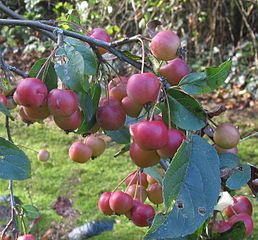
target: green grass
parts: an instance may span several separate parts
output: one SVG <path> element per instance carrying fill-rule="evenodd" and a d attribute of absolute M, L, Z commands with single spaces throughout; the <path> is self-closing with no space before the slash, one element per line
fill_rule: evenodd
<path fill-rule="evenodd" d="M 121 156 L 117 158 L 113 158 L 114 153 L 118 150 L 118 146 L 114 145 L 107 149 L 105 153 L 100 157 L 85 164 L 77 164 L 70 161 L 68 157 L 68 149 L 70 145 L 77 137 L 74 133 L 67 135 L 63 132 L 50 124 L 35 124 L 28 127 L 19 121 L 11 122 L 11 130 L 14 141 L 17 144 L 23 149 L 31 160 L 32 168 L 32 178 L 21 182 L 17 181 L 14 182 L 14 192 L 24 203 L 36 205 L 43 215 L 38 227 L 40 237 L 47 230 L 51 222 L 64 223 L 67 228 L 81 225 L 87 221 L 106 218 L 98 211 L 97 205 L 98 199 L 102 191 L 112 191 L 120 180 L 127 175 L 129 171 L 136 169 L 127 155 Z M 132 240 L 137 239 L 142 239 L 146 230 L 135 226 L 123 216 L 121 217 L 113 217 L 116 221 L 114 231 L 105 233 L 91 239 L 103 239 L 107 240 L 112 239 L 128 239 Z M 63 218 L 57 215 L 51 206 L 58 196 L 65 196 L 73 200 L 73 207 L 80 212 L 80 216 L 77 220 Z M 257 139 L 250 139 L 239 144 L 239 155 L 243 162 L 249 162 L 258 165 L 258 148 Z M 43 144 L 47 144 L 47 147 L 51 154 L 49 162 L 45 163 L 39 162 L 36 157 L 37 153 L 33 150 L 39 150 Z M 0 195 L 8 194 L 8 182 L 0 179 Z M 0 137 L 6 137 L 4 125 L 4 118 L 0 115 Z M 254 215 L 254 222 L 258 223 L 258 213 L 256 208 Z M 248 188 L 243 188 L 242 193 L 250 195 Z"/>

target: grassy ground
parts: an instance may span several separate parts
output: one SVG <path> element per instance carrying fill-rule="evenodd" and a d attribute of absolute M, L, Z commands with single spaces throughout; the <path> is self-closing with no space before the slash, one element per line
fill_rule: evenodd
<path fill-rule="evenodd" d="M 29 157 L 32 164 L 32 178 L 22 182 L 14 182 L 14 188 L 15 194 L 25 203 L 29 204 L 31 203 L 39 208 L 43 216 L 38 228 L 40 236 L 48 229 L 50 224 L 55 225 L 63 224 L 66 229 L 70 227 L 78 226 L 88 221 L 98 219 L 102 219 L 103 215 L 98 212 L 97 205 L 98 199 L 102 191 L 112 191 L 119 181 L 131 170 L 135 168 L 131 162 L 127 155 L 116 158 L 111 157 L 118 150 L 117 146 L 113 146 L 107 149 L 104 155 L 86 164 L 79 165 L 71 162 L 68 158 L 67 152 L 70 145 L 76 138 L 74 134 L 67 135 L 53 126 L 37 124 L 27 127 L 21 122 L 16 121 L 11 123 L 11 130 L 15 143 L 21 146 Z M 105 233 L 100 236 L 94 237 L 95 240 L 100 239 L 128 239 L 132 240 L 137 239 L 142 239 L 146 229 L 137 228 L 129 221 L 124 217 L 115 217 L 116 221 L 114 231 Z M 80 212 L 80 218 L 66 219 L 58 216 L 51 206 L 58 196 L 65 196 L 73 200 L 73 207 Z M 257 139 L 250 139 L 239 144 L 239 155 L 242 161 L 252 163 L 258 166 L 258 146 Z M 39 162 L 36 157 L 36 152 L 25 147 L 28 147 L 38 151 L 45 142 L 51 154 L 51 158 L 49 162 L 45 163 Z M 242 126 L 244 133 L 254 128 L 253 121 L 247 124 L 247 121 L 235 121 Z M 7 181 L 0 180 L 0 195 L 8 193 L 8 185 Z M 0 114 L 0 136 L 5 137 L 4 120 Z M 256 207 L 254 214 L 255 223 L 258 224 L 258 212 Z M 246 188 L 241 192 L 250 196 L 250 191 Z"/>

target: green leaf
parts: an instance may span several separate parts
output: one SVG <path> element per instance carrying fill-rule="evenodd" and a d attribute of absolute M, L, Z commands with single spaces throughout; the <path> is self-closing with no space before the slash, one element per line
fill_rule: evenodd
<path fill-rule="evenodd" d="M 69 37 L 65 37 L 65 42 L 66 42 L 73 47 L 75 51 L 79 52 L 82 56 L 84 61 L 84 74 L 87 75 L 95 75 L 97 70 L 97 66 L 98 64 L 97 59 L 94 53 L 91 48 L 84 43 L 76 39 Z"/>
<path fill-rule="evenodd" d="M 221 153 L 220 155 L 219 153 L 220 163 L 220 168 L 234 168 L 239 166 L 240 165 L 240 161 L 237 155 L 230 153 Z"/>
<path fill-rule="evenodd" d="M 128 127 L 124 127 L 118 130 L 112 131 L 105 131 L 105 134 L 112 138 L 112 140 L 120 144 L 129 144 L 130 142 L 130 136 L 129 129 Z"/>
<path fill-rule="evenodd" d="M 206 220 L 212 212 L 217 200 L 220 190 L 220 180 L 219 159 L 215 149 L 204 139 L 197 135 L 192 135 L 190 139 L 182 144 L 173 159 L 165 175 L 163 182 L 163 194 L 164 202 L 168 210 L 174 202 L 172 210 L 168 214 L 164 222 L 158 226 L 151 227 L 145 239 L 172 239 L 186 236 L 195 232 Z"/>
<path fill-rule="evenodd" d="M 228 239 L 237 240 L 243 240 L 244 238 L 245 233 L 246 229 L 245 228 L 245 224 L 241 221 L 233 225 L 231 229 L 223 233 L 214 233 L 211 239 L 212 240 L 230 240 Z"/>
<path fill-rule="evenodd" d="M 135 55 L 130 52 L 126 50 L 125 50 L 121 52 L 123 53 L 123 54 L 129 58 L 135 61 L 140 60 L 143 58 L 137 55 Z"/>
<path fill-rule="evenodd" d="M 170 88 L 167 93 L 168 95 L 169 102 L 171 115 L 171 119 L 172 121 L 177 127 L 182 129 L 195 131 L 200 129 L 204 127 L 206 124 L 206 114 L 205 112 L 197 100 L 196 100 L 187 94 L 181 91 Z"/>
<path fill-rule="evenodd" d="M 78 12 L 78 10 L 77 12 L 74 8 L 69 14 L 68 19 L 67 17 L 67 21 L 75 23 L 79 25 L 80 25 L 80 16 Z"/>
<path fill-rule="evenodd" d="M 63 83 L 70 89 L 76 92 L 78 92 L 82 91 L 82 87 L 81 82 L 84 78 L 84 61 L 82 56 L 79 52 L 75 51 L 71 51 L 69 54 L 68 58 L 69 58 L 68 62 L 64 64 L 55 64 L 55 69 L 57 74 Z"/>
<path fill-rule="evenodd" d="M 57 75 L 54 68 L 54 64 L 53 62 L 49 62 L 49 64 L 46 64 L 45 69 L 42 70 L 38 78 L 42 80 L 46 85 L 48 89 L 48 91 L 52 91 L 50 90 L 57 88 Z M 46 62 L 46 58 L 43 58 L 36 61 L 29 72 L 29 77 L 36 77 L 39 71 L 45 63 Z"/>
<path fill-rule="evenodd" d="M 33 220 L 37 218 L 39 215 L 40 217 L 40 213 L 38 209 L 32 205 L 22 205 L 22 207 L 25 213 L 28 218 L 28 219 Z"/>
<path fill-rule="evenodd" d="M 0 112 L 1 112 L 12 119 L 13 119 L 13 118 L 10 113 L 8 109 L 7 110 L 6 106 L 4 106 L 0 101 Z"/>
<path fill-rule="evenodd" d="M 30 178 L 31 172 L 31 167 L 30 162 L 25 153 L 12 143 L 8 141 L 3 138 L 0 138 L 0 177 L 1 179 L 10 180 L 23 180 L 29 178 Z"/>
<path fill-rule="evenodd" d="M 245 164 L 241 166 L 241 170 L 237 170 L 228 178 L 226 182 L 226 186 L 231 189 L 234 190 L 238 189 L 245 185 L 250 180 L 251 176 L 251 169 L 249 165 L 247 164 Z"/>
<path fill-rule="evenodd" d="M 185 76 L 179 83 L 179 87 L 180 87 L 186 92 L 193 95 L 198 94 L 203 94 L 208 93 L 222 85 L 228 76 L 230 72 L 232 64 L 232 61 L 229 59 L 217 67 L 211 67 L 207 68 L 205 72 L 195 73 L 191 73 Z"/>
<path fill-rule="evenodd" d="M 130 147 L 131 144 L 128 144 L 124 145 L 117 153 L 116 152 L 114 156 L 115 158 L 129 151 Z"/>
<path fill-rule="evenodd" d="M 153 177 L 155 179 L 162 185 L 163 178 L 162 177 L 160 174 L 159 168 L 156 166 L 151 166 L 153 167 L 144 168 L 144 172 L 149 175 Z"/>

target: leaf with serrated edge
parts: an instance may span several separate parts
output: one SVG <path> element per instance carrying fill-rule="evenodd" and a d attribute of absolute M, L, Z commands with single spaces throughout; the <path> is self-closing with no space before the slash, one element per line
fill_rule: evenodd
<path fill-rule="evenodd" d="M 189 95 L 181 91 L 170 88 L 167 92 L 169 101 L 172 122 L 178 127 L 182 129 L 195 131 L 200 129 L 204 127 L 206 124 L 206 114 L 197 100 L 196 100 Z"/>
<path fill-rule="evenodd" d="M 175 200 L 175 204 L 165 220 L 159 227 L 155 226 L 155 230 L 151 227 L 146 236 L 145 239 L 166 239 L 184 237 L 196 231 L 212 213 L 213 209 L 216 204 L 220 189 L 220 180 L 219 159 L 215 149 L 204 139 L 197 135 L 193 135 L 188 141 L 182 144 L 174 157 L 170 166 L 166 173 L 163 183 L 163 198 L 167 208 L 171 206 L 173 200 Z"/>
<path fill-rule="evenodd" d="M 29 178 L 31 173 L 31 167 L 30 162 L 24 152 L 17 147 L 17 146 L 1 137 L 0 140 L 0 177 L 1 179 L 10 180 L 23 180 Z"/>
<path fill-rule="evenodd" d="M 179 82 L 179 86 L 186 92 L 193 95 L 198 94 L 203 94 L 208 93 L 214 90 L 224 83 L 230 72 L 232 64 L 232 61 L 229 59 L 217 67 L 208 67 L 205 72 L 195 73 L 191 73 L 187 75 Z"/>

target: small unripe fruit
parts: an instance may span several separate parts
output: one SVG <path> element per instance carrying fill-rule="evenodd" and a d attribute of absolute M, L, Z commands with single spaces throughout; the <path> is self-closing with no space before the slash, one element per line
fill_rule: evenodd
<path fill-rule="evenodd" d="M 108 98 L 110 99 L 103 98 L 100 102 L 96 115 L 96 118 L 98 123 L 103 130 L 117 130 L 124 126 L 126 115 L 122 107 L 121 106 L 119 101 L 113 98 Z"/>
<path fill-rule="evenodd" d="M 151 202 L 155 204 L 159 204 L 163 203 L 162 188 L 160 184 L 158 183 L 154 183 L 149 186 L 147 190 L 148 198 Z"/>
<path fill-rule="evenodd" d="M 17 240 L 36 240 L 36 238 L 31 234 L 26 234 L 28 235 L 19 236 Z"/>
<path fill-rule="evenodd" d="M 234 148 L 239 142 L 240 138 L 239 130 L 232 124 L 230 123 L 222 123 L 215 129 L 213 137 L 214 139 L 215 144 L 216 144 L 220 147 L 226 149 Z"/>
<path fill-rule="evenodd" d="M 245 233 L 245 237 L 247 238 L 253 230 L 254 226 L 253 225 L 253 221 L 250 215 L 249 215 L 245 213 L 241 213 L 237 215 L 234 215 L 228 219 L 228 221 L 232 226 L 236 223 L 241 221 L 244 222 L 245 227 L 246 229 Z"/>
<path fill-rule="evenodd" d="M 51 114 L 55 116 L 62 117 L 66 117 L 72 115 L 78 108 L 78 98 L 76 94 L 76 93 L 71 90 L 54 89 L 50 91 L 48 98 L 48 107 Z"/>
<path fill-rule="evenodd" d="M 165 123 L 161 121 L 148 121 L 144 120 L 140 122 L 139 122 L 136 127 L 133 138 L 134 138 L 135 143 L 137 143 L 141 149 L 146 150 L 157 150 L 162 148 L 165 147 L 168 142 L 168 131 L 167 127 Z"/>
<path fill-rule="evenodd" d="M 8 104 L 6 96 L 2 94 L 0 94 L 0 103 L 6 107 L 7 107 L 7 103 Z"/>
<path fill-rule="evenodd" d="M 156 151 L 150 151 L 142 150 L 136 143 L 132 143 L 130 147 L 130 156 L 133 162 L 138 166 L 143 168 L 153 166 L 160 162 L 160 157 L 157 153 Z"/>
<path fill-rule="evenodd" d="M 136 103 L 140 105 L 143 105 L 147 103 L 156 101 L 159 92 L 160 86 L 160 82 L 156 75 L 152 73 L 143 73 L 141 74 L 135 74 L 130 77 L 127 84 L 127 95 Z"/>
<path fill-rule="evenodd" d="M 137 181 L 139 185 L 140 183 L 140 176 L 141 178 L 141 183 L 144 188 L 147 188 L 148 187 L 147 176 L 146 174 L 142 172 L 143 173 L 138 174 L 135 172 L 136 173 L 132 173 L 128 174 L 128 176 L 125 181 L 126 186 L 134 184 L 137 184 Z"/>
<path fill-rule="evenodd" d="M 98 207 L 100 211 L 106 215 L 113 215 L 113 210 L 110 208 L 109 201 L 110 198 L 112 193 L 110 192 L 103 192 L 98 202 Z"/>
<path fill-rule="evenodd" d="M 174 32 L 167 30 L 166 30 L 158 33 L 154 36 L 150 44 L 150 47 L 152 54 L 160 60 L 162 60 L 166 61 L 174 59 L 176 57 L 177 49 L 179 48 L 180 44 L 180 40 L 177 34 Z"/>
<path fill-rule="evenodd" d="M 80 142 L 75 142 L 70 146 L 69 151 L 69 155 L 70 159 L 76 162 L 80 163 L 84 163 L 88 161 L 91 157 L 92 156 L 92 152 L 91 148 L 84 144 Z"/>
<path fill-rule="evenodd" d="M 234 201 L 232 205 L 228 206 L 225 210 L 225 212 L 228 218 L 236 214 L 245 213 L 251 216 L 253 211 L 252 203 L 251 202 L 247 197 L 243 196 L 235 196 L 237 197 L 233 197 L 233 201 Z"/>
<path fill-rule="evenodd" d="M 172 158 L 182 143 L 186 138 L 184 134 L 184 133 L 179 130 L 171 128 L 171 129 L 168 130 L 168 141 L 165 147 L 160 149 L 157 151 L 159 155 L 163 158 Z"/>
<path fill-rule="evenodd" d="M 129 211 L 133 206 L 133 198 L 129 195 L 128 194 L 121 191 L 113 192 L 109 200 L 110 208 L 117 214 L 123 214 Z"/>
<path fill-rule="evenodd" d="M 160 67 L 159 72 L 162 76 L 166 78 L 168 82 L 172 85 L 178 85 L 178 84 L 182 78 L 188 74 L 189 74 L 190 70 L 188 66 L 184 60 L 180 58 L 175 58 L 167 63 L 166 65 L 161 66 L 161 69 Z"/>
<path fill-rule="evenodd" d="M 31 107 L 36 108 L 42 106 L 47 101 L 48 91 L 46 86 L 43 82 L 36 78 L 26 78 L 21 81 L 18 85 L 16 89 L 16 93 L 17 101 L 20 105 L 22 105 L 26 107 Z"/>
<path fill-rule="evenodd" d="M 135 117 L 134 118 L 138 117 L 142 110 L 143 106 L 136 103 L 130 98 L 126 96 L 126 97 L 123 98 L 121 102 L 121 105 L 124 110 L 126 114 L 127 115 L 131 117 Z"/>
<path fill-rule="evenodd" d="M 80 126 L 82 119 L 82 114 L 80 110 L 81 109 L 77 109 L 73 114 L 67 117 L 62 117 L 54 116 L 54 121 L 57 126 L 62 129 L 66 131 L 71 131 L 75 130 Z"/>
<path fill-rule="evenodd" d="M 99 137 L 93 136 L 95 135 L 91 135 L 87 137 L 86 138 L 84 141 L 85 144 L 92 149 L 92 157 L 97 157 L 99 156 L 105 151 L 106 145 L 105 141 L 101 138 Z"/>
<path fill-rule="evenodd" d="M 141 203 L 137 205 L 131 210 L 131 219 L 133 223 L 137 226 L 141 227 L 150 226 L 153 219 L 155 215 L 155 211 L 153 207 L 151 205 L 147 204 L 141 204 Z"/>
<path fill-rule="evenodd" d="M 143 202 L 145 201 L 147 197 L 147 193 L 146 189 L 142 186 L 135 184 L 133 184 L 129 186 L 126 192 L 128 194 L 134 198 L 135 195 L 135 198 L 142 201 Z M 138 183 L 139 185 L 139 182 Z"/>
<path fill-rule="evenodd" d="M 90 37 L 92 37 L 96 39 L 104 41 L 108 43 L 111 42 L 110 36 L 109 35 L 106 31 L 105 29 L 101 28 L 94 28 L 92 32 L 91 33 Z M 102 54 L 106 53 L 107 51 L 107 50 L 101 47 L 98 47 L 99 53 Z"/>
<path fill-rule="evenodd" d="M 39 161 L 43 161 L 44 162 L 48 161 L 50 156 L 49 152 L 45 149 L 44 148 L 39 151 L 37 156 Z"/>
<path fill-rule="evenodd" d="M 47 103 L 46 103 L 41 106 L 36 108 L 28 107 L 24 107 L 24 111 L 29 118 L 34 119 L 42 120 L 48 117 L 50 114 L 49 112 Z"/>

